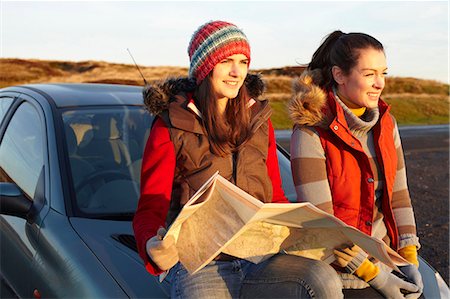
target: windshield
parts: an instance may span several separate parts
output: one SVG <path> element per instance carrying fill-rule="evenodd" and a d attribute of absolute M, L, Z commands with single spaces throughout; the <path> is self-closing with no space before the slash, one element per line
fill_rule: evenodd
<path fill-rule="evenodd" d="M 66 141 L 70 167 L 70 180 L 75 196 L 74 206 L 77 216 L 93 218 L 119 219 L 126 220 L 131 219 L 136 209 L 139 196 L 140 174 L 143 153 L 146 141 L 148 137 L 153 117 L 143 107 L 129 106 L 106 106 L 99 108 L 78 108 L 66 110 L 62 113 L 65 129 Z M 292 180 L 289 159 L 278 150 L 278 156 L 285 194 L 292 201 L 296 200 L 295 190 Z"/>
<path fill-rule="evenodd" d="M 65 128 L 66 141 L 70 165 L 71 181 L 75 196 L 75 208 L 83 214 L 103 216 L 108 215 L 121 215 L 132 214 L 136 210 L 139 193 L 140 171 L 143 151 L 151 126 L 152 117 L 143 107 L 125 106 L 112 106 L 110 107 L 66 110 L 63 114 L 63 120 Z"/>

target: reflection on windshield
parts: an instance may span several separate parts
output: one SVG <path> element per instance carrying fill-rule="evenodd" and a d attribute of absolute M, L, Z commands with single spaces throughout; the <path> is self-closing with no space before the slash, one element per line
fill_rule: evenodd
<path fill-rule="evenodd" d="M 71 180 L 76 199 L 75 204 L 76 209 L 83 215 L 105 219 L 114 219 L 131 218 L 136 209 L 139 196 L 140 172 L 144 147 L 151 127 L 152 117 L 143 107 L 128 106 L 64 110 L 63 115 L 65 130 L 65 136 L 70 164 Z M 292 179 L 289 159 L 278 151 L 278 157 L 285 195 L 292 201 L 296 201 L 296 194 Z"/>
<path fill-rule="evenodd" d="M 104 217 L 111 214 L 133 213 L 136 209 L 139 193 L 140 171 L 143 151 L 150 129 L 152 117 L 141 107 L 122 106 L 118 107 L 110 107 L 70 110 L 66 110 L 63 114 L 66 141 L 70 165 L 72 182 L 76 197 L 76 208 L 85 214 L 98 215 Z"/>

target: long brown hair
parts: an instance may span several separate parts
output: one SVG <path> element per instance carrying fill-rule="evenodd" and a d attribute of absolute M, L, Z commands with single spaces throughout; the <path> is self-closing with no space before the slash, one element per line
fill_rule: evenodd
<path fill-rule="evenodd" d="M 329 89 L 336 84 L 332 75 L 332 66 L 338 66 L 347 76 L 353 67 L 357 64 L 360 54 L 360 50 L 371 48 L 384 52 L 383 45 L 378 40 L 371 36 L 363 33 L 350 33 L 346 34 L 338 30 L 329 34 L 312 56 L 312 60 L 308 65 L 308 70 L 321 69 L 322 76 L 323 80 L 320 86 L 325 89 Z"/>
<path fill-rule="evenodd" d="M 211 151 L 218 156 L 224 156 L 238 149 L 240 145 L 246 141 L 250 136 L 250 110 L 247 106 L 250 98 L 245 82 L 240 89 L 236 98 L 228 100 L 224 116 L 221 116 L 218 112 L 218 101 L 213 98 L 214 92 L 211 82 L 211 72 L 200 84 L 195 91 L 194 98 L 196 105 L 202 114 L 202 121 L 210 143 Z"/>

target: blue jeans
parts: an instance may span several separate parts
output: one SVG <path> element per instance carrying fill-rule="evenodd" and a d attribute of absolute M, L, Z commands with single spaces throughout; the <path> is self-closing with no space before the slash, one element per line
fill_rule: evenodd
<path fill-rule="evenodd" d="M 179 263 L 172 268 L 167 278 L 171 280 L 171 298 L 292 298 L 342 298 L 342 282 L 332 267 L 322 262 L 300 257 L 279 254 L 259 264 L 254 264 L 245 260 L 239 259 L 231 261 L 213 261 L 196 273 L 192 275 Z"/>

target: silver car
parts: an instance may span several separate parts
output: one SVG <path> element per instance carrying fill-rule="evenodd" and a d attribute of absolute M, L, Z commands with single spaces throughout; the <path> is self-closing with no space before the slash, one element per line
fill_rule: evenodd
<path fill-rule="evenodd" d="M 37 84 L 0 89 L 0 253 L 1 297 L 46 298 L 114 298 L 122 297 L 145 298 L 169 298 L 170 281 L 159 282 L 157 278 L 147 273 L 137 252 L 131 223 L 139 196 L 140 170 L 143 150 L 153 119 L 143 106 L 142 88 L 122 85 L 78 84 Z M 438 273 L 421 261 L 421 270 L 424 276 L 426 297 L 437 298 L 448 295 L 448 288 Z M 278 155 L 285 193 L 293 201 L 296 197 L 287 153 L 279 148 Z"/>

